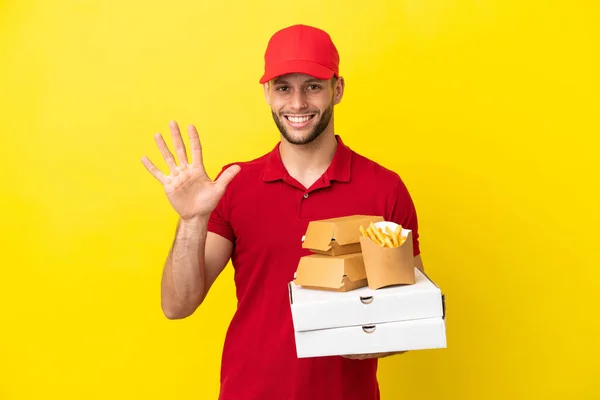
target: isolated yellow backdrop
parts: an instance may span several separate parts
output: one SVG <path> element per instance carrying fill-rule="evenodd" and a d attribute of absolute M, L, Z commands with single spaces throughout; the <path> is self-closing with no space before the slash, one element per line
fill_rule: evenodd
<path fill-rule="evenodd" d="M 598 308 L 600 304 L 598 180 L 600 64 L 598 58 L 600 7 L 594 1 L 371 1 L 363 3 L 311 0 L 299 3 L 228 1 L 10 1 L 0 2 L 2 213 L 2 274 L 0 280 L 0 399 L 216 399 L 222 341 L 236 302 L 230 266 L 218 280 L 207 301 L 191 319 L 168 322 L 160 312 L 159 285 L 162 264 L 172 240 L 176 219 L 158 183 L 144 169 L 139 159 L 144 154 L 163 166 L 151 135 L 159 131 L 168 135 L 168 120 L 197 124 L 211 177 L 227 162 L 255 157 L 271 149 L 279 138 L 258 83 L 266 41 L 275 30 L 293 23 L 314 24 L 330 32 L 342 54 L 341 70 L 347 81 L 346 96 L 336 111 L 336 130 L 352 148 L 399 172 L 411 190 L 420 216 L 423 257 L 427 270 L 447 294 L 448 350 L 419 351 L 381 361 L 380 375 L 383 399 L 600 399 Z"/>

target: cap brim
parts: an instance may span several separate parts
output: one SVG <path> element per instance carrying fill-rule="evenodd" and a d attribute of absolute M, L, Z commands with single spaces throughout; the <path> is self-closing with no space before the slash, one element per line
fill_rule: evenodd
<path fill-rule="evenodd" d="M 265 73 L 261 78 L 259 82 L 262 84 L 282 75 L 296 73 L 307 74 L 317 79 L 326 80 L 331 78 L 336 74 L 333 70 L 320 64 L 309 61 L 299 61 L 290 61 L 268 67 L 267 71 Z"/>

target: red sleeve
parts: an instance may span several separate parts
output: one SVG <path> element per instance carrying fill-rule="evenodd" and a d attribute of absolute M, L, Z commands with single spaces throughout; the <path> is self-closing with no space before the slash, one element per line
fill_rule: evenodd
<path fill-rule="evenodd" d="M 208 231 L 219 235 L 235 243 L 235 236 L 230 223 L 230 213 L 228 199 L 230 185 L 229 184 L 224 194 L 211 214 L 208 223 Z M 214 180 L 216 180 L 230 165 L 225 165 Z"/>
<path fill-rule="evenodd" d="M 420 248 L 418 228 L 418 219 L 414 203 L 406 186 L 399 177 L 395 188 L 391 195 L 390 202 L 388 206 L 388 215 L 386 219 L 401 225 L 404 228 L 412 231 L 413 241 L 413 247 L 414 255 L 416 256 L 420 254 Z"/>

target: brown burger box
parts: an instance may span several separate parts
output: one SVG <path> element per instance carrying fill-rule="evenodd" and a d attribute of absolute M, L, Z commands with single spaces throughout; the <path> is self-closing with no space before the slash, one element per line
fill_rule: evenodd
<path fill-rule="evenodd" d="M 329 256 L 317 254 L 301 257 L 296 273 L 294 283 L 305 288 L 344 292 L 367 286 L 367 282 L 365 268 L 361 252 L 337 256 Z"/>
<path fill-rule="evenodd" d="M 383 217 L 366 215 L 353 215 L 348 216 L 312 221 L 308 224 L 307 230 L 302 239 L 302 248 L 310 250 L 312 254 L 302 257 L 298 265 L 294 281 L 300 286 L 312 289 L 344 292 L 367 286 L 366 272 L 361 250 L 360 235 L 360 227 L 369 225 L 375 222 L 383 221 Z"/>
<path fill-rule="evenodd" d="M 348 216 L 319 220 L 309 222 L 305 235 L 303 239 L 302 248 L 307 249 L 314 253 L 333 256 L 355 253 L 361 253 L 360 235 L 361 237 L 360 226 L 366 227 L 373 223 L 379 222 L 384 220 L 382 216 L 360 215 L 351 215 Z"/>

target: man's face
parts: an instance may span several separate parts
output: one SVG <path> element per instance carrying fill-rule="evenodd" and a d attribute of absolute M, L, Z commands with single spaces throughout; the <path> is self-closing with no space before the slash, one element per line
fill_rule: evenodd
<path fill-rule="evenodd" d="M 334 86 L 329 80 L 319 80 L 307 75 L 299 74 L 288 74 L 280 77 L 265 85 L 265 93 L 268 102 L 271 106 L 274 121 L 284 138 L 292 144 L 306 144 L 312 142 L 327 129 L 332 129 L 331 122 L 334 105 L 340 102 L 343 82 L 338 81 Z"/>

